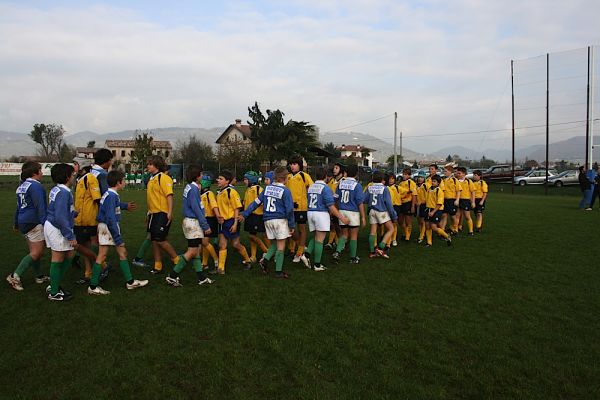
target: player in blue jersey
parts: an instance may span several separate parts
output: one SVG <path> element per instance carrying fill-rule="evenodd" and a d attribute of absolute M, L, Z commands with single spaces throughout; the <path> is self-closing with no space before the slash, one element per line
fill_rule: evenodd
<path fill-rule="evenodd" d="M 289 275 L 283 271 L 284 252 L 287 239 L 293 234 L 295 226 L 294 213 L 294 204 L 290 190 L 285 185 L 288 173 L 286 168 L 280 166 L 275 169 L 273 178 L 274 182 L 266 186 L 253 203 L 238 217 L 240 222 L 252 214 L 252 212 L 262 204 L 264 204 L 264 211 L 263 218 L 267 237 L 271 240 L 271 245 L 267 252 L 259 262 L 264 272 L 269 273 L 266 264 L 275 256 L 276 272 L 275 277 L 287 279 Z"/>
<path fill-rule="evenodd" d="M 21 282 L 21 278 L 27 269 L 31 266 L 34 270 L 36 283 L 43 283 L 48 281 L 49 277 L 43 274 L 41 271 L 40 259 L 43 253 L 44 247 L 43 225 L 46 219 L 46 193 L 40 182 L 42 175 L 42 168 L 40 164 L 36 162 L 30 161 L 23 164 L 21 175 L 21 185 L 16 189 L 17 205 L 14 222 L 14 229 L 24 235 L 27 242 L 29 251 L 27 255 L 23 257 L 14 272 L 7 276 L 6 280 L 16 291 L 22 291 L 23 287 Z"/>
<path fill-rule="evenodd" d="M 69 300 L 73 295 L 61 287 L 61 282 L 72 263 L 74 253 L 73 249 L 77 244 L 73 229 L 75 216 L 73 196 L 68 186 L 72 183 L 74 176 L 74 167 L 68 164 L 60 163 L 54 165 L 51 169 L 51 177 L 56 184 L 50 192 L 47 210 L 47 217 L 44 226 L 44 236 L 46 244 L 52 250 L 50 270 L 50 282 L 48 299 L 52 301 L 60 301 Z"/>
<path fill-rule="evenodd" d="M 314 236 L 310 241 L 306 253 L 313 256 L 313 269 L 316 271 L 322 271 L 326 269 L 321 263 L 321 259 L 324 245 L 324 240 L 331 227 L 331 216 L 338 218 L 343 224 L 349 224 L 349 219 L 341 214 L 336 207 L 333 193 L 331 189 L 325 181 L 328 172 L 323 168 L 318 168 L 315 175 L 316 181 L 308 189 L 307 194 L 308 206 L 307 219 L 310 232 L 314 232 Z"/>
<path fill-rule="evenodd" d="M 347 241 L 349 245 L 350 264 L 358 264 L 360 261 L 357 255 L 357 243 L 359 227 L 366 227 L 366 222 L 365 209 L 363 203 L 364 196 L 361 184 L 357 181 L 358 167 L 355 165 L 348 165 L 346 168 L 347 177 L 339 181 L 337 187 L 335 196 L 338 206 L 341 215 L 348 219 L 348 223 L 340 223 L 341 232 L 336 249 L 332 256 L 336 261 L 340 259 L 341 252 L 344 248 Z"/>
<path fill-rule="evenodd" d="M 367 189 L 364 202 L 368 205 L 369 209 L 370 234 L 369 237 L 370 257 L 381 256 L 379 257 L 390 258 L 386 251 L 386 245 L 393 234 L 394 227 L 392 221 L 397 220 L 397 214 L 394 208 L 389 189 L 384 183 L 384 178 L 381 173 L 375 172 L 372 179 L 372 183 Z M 377 236 L 377 229 L 380 224 L 384 226 L 385 232 L 378 246 L 376 246 Z"/>
<path fill-rule="evenodd" d="M 201 189 L 199 183 L 202 176 L 202 171 L 200 167 L 196 165 L 190 165 L 186 171 L 186 176 L 187 184 L 183 192 L 183 217 L 182 228 L 188 243 L 188 247 L 186 252 L 180 256 L 178 263 L 174 266 L 173 270 L 165 279 L 167 283 L 175 287 L 183 286 L 180 282 L 179 275 L 189 260 L 192 260 L 192 264 L 197 276 L 198 285 L 212 284 L 213 280 L 205 276 L 203 270 L 200 249 L 201 245 L 206 247 L 210 245 L 209 240 L 211 229 L 205 216 L 204 207 L 201 198 Z"/>
<path fill-rule="evenodd" d="M 146 286 L 149 282 L 146 280 L 135 280 L 132 275 L 129 262 L 127 258 L 127 251 L 121 233 L 120 223 L 121 217 L 121 203 L 118 191 L 125 186 L 125 177 L 123 172 L 117 170 L 113 170 L 107 174 L 107 184 L 109 188 L 103 195 L 100 202 L 97 219 L 98 223 L 98 233 L 99 249 L 95 264 L 92 269 L 92 275 L 88 289 L 88 294 L 93 295 L 107 295 L 111 293 L 98 286 L 103 264 L 110 247 L 114 247 L 119 257 L 119 264 L 124 276 L 126 283 L 126 288 L 130 290 Z"/>

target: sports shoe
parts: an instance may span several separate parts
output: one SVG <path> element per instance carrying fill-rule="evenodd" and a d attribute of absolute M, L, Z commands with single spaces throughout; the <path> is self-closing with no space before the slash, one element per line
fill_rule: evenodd
<path fill-rule="evenodd" d="M 174 287 L 180 287 L 184 286 L 180 283 L 180 281 L 179 277 L 175 278 L 170 277 L 172 276 L 167 276 L 165 279 L 166 282 L 170 285 Z"/>
<path fill-rule="evenodd" d="M 213 275 L 217 274 L 217 270 L 218 270 L 216 267 L 214 268 L 209 269 L 208 273 Z"/>
<path fill-rule="evenodd" d="M 419 244 L 423 243 L 424 239 L 420 238 L 418 239 L 417 240 L 418 245 Z"/>
<path fill-rule="evenodd" d="M 60 291 L 54 295 L 50 294 L 48 294 L 48 299 L 51 301 L 66 301 L 71 299 L 71 297 L 66 295 Z"/>
<path fill-rule="evenodd" d="M 59 287 L 59 293 L 61 293 L 69 297 L 73 297 L 72 296 L 71 292 L 70 292 L 66 290 L 61 287 Z M 48 285 L 45 290 L 47 294 L 50 294 L 51 292 L 51 285 Z"/>
<path fill-rule="evenodd" d="M 377 257 L 377 253 L 375 252 L 370 252 L 369 254 L 369 258 L 373 258 Z"/>
<path fill-rule="evenodd" d="M 470 232 L 469 231 L 468 236 L 474 236 L 474 232 Z"/>
<path fill-rule="evenodd" d="M 218 269 L 217 272 L 218 275 L 225 275 L 225 270 L 223 269 Z"/>
<path fill-rule="evenodd" d="M 203 280 L 198 280 L 198 285 L 213 284 L 215 281 L 207 277 Z"/>
<path fill-rule="evenodd" d="M 256 258 L 252 257 L 250 257 L 250 262 L 252 263 L 256 263 L 257 262 Z"/>
<path fill-rule="evenodd" d="M 288 279 L 289 277 L 289 275 L 285 272 L 276 272 L 274 276 L 274 278 L 283 279 Z"/>
<path fill-rule="evenodd" d="M 393 240 L 391 244 L 392 246 L 393 247 L 397 247 L 398 244 L 396 240 Z"/>
<path fill-rule="evenodd" d="M 297 255 L 294 255 L 292 262 L 295 263 L 299 263 L 301 260 L 301 256 L 300 256 L 296 254 Z"/>
<path fill-rule="evenodd" d="M 93 289 L 90 287 L 88 287 L 87 292 L 90 295 L 109 295 L 110 293 L 110 291 L 105 290 L 99 286 L 98 286 L 94 289 Z"/>
<path fill-rule="evenodd" d="M 388 259 L 389 259 L 389 255 L 383 250 L 378 248 L 376 248 L 375 252 L 377 256 L 382 257 Z"/>
<path fill-rule="evenodd" d="M 126 288 L 130 290 L 146 286 L 148 284 L 148 280 L 135 280 L 131 283 L 132 284 L 126 283 Z"/>
<path fill-rule="evenodd" d="M 590 211 L 594 210 L 590 207 L 589 207 L 584 210 L 586 211 Z"/>
<path fill-rule="evenodd" d="M 263 274 L 267 274 L 269 273 L 268 262 L 263 256 L 259 261 L 258 263 L 262 270 Z"/>
<path fill-rule="evenodd" d="M 360 259 L 359 257 L 355 257 L 350 259 L 350 264 L 358 264 L 360 263 Z"/>
<path fill-rule="evenodd" d="M 154 268 L 150 270 L 150 273 L 154 275 L 158 275 L 163 273 L 163 270 L 159 270 Z"/>
<path fill-rule="evenodd" d="M 13 276 L 13 274 L 9 274 L 6 279 L 6 280 L 12 287 L 14 289 L 17 291 L 23 291 L 24 289 L 20 280 L 20 278 L 16 277 Z"/>
<path fill-rule="evenodd" d="M 451 246 L 452 244 L 452 239 L 450 236 L 446 239 L 447 245 L 447 246 Z"/>
<path fill-rule="evenodd" d="M 313 270 L 317 272 L 324 271 L 327 269 L 326 267 L 321 264 L 316 264 L 313 266 Z"/>
<path fill-rule="evenodd" d="M 248 271 L 252 269 L 252 261 L 242 261 L 244 271 Z"/>
<path fill-rule="evenodd" d="M 481 232 L 481 229 L 476 227 L 475 230 L 476 234 L 477 233 Z"/>
<path fill-rule="evenodd" d="M 50 280 L 49 276 L 45 275 L 42 275 L 35 278 L 35 282 L 38 284 L 43 284 L 41 283 L 49 282 Z"/>
<path fill-rule="evenodd" d="M 135 257 L 132 261 L 132 265 L 143 268 L 150 268 L 150 265 L 145 263 L 143 259 Z"/>
<path fill-rule="evenodd" d="M 304 254 L 300 256 L 300 261 L 304 264 L 306 268 L 311 268 L 311 264 L 309 259 Z"/>
<path fill-rule="evenodd" d="M 324 247 L 326 249 L 327 249 L 331 250 L 335 248 L 332 243 L 327 243 L 329 244 L 325 244 Z"/>
<path fill-rule="evenodd" d="M 341 256 L 339 252 L 338 251 L 334 251 L 336 252 L 332 253 L 332 257 L 335 261 L 339 261 L 339 260 Z"/>

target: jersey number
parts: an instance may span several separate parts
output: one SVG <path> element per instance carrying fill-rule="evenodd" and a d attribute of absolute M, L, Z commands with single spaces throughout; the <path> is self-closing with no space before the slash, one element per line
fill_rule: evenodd
<path fill-rule="evenodd" d="M 28 205 L 26 199 L 25 194 L 20 193 L 19 195 L 21 204 L 21 209 L 25 209 Z"/>
<path fill-rule="evenodd" d="M 378 201 L 377 202 L 377 197 L 378 195 L 377 194 L 373 194 L 372 197 L 371 205 L 373 206 L 377 205 Z"/>
<path fill-rule="evenodd" d="M 316 208 L 316 204 L 318 199 L 318 195 L 316 194 L 310 194 L 309 204 L 309 208 L 313 209 Z"/>
<path fill-rule="evenodd" d="M 341 202 L 346 204 L 349 203 L 350 192 L 345 190 L 342 191 Z"/>
<path fill-rule="evenodd" d="M 267 197 L 266 210 L 266 211 L 271 212 L 276 212 L 276 209 L 275 198 L 271 197 Z"/>

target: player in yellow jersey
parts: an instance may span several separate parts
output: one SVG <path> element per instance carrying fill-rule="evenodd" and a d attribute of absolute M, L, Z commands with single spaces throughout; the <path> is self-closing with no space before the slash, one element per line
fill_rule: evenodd
<path fill-rule="evenodd" d="M 399 218 L 399 225 L 403 226 L 404 240 L 409 243 L 411 237 L 413 221 L 413 215 L 415 215 L 417 210 L 417 185 L 411 178 L 411 168 L 407 167 L 403 169 L 402 173 L 403 181 L 398 185 L 399 189 L 399 194 L 401 194 L 401 202 Z"/>
<path fill-rule="evenodd" d="M 173 218 L 173 179 L 166 173 L 167 165 L 161 156 L 156 155 L 148 158 L 147 165 L 147 170 L 151 175 L 147 187 L 147 205 L 148 209 L 147 224 L 147 231 L 150 235 L 154 259 L 154 267 L 150 272 L 154 274 L 160 274 L 163 270 L 161 251 L 167 253 L 175 266 L 179 261 L 179 257 L 174 249 L 167 239 Z"/>
<path fill-rule="evenodd" d="M 471 216 L 471 212 L 475 207 L 475 195 L 473 182 L 466 177 L 467 170 L 463 167 L 457 167 L 456 174 L 461 190 L 460 189 L 459 206 L 459 216 L 460 226 L 465 221 L 467 222 L 468 230 L 468 235 L 473 236 L 473 222 Z"/>
<path fill-rule="evenodd" d="M 261 205 L 244 220 L 244 231 L 248 232 L 250 241 L 251 251 L 250 258 L 253 263 L 257 261 L 257 251 L 259 246 L 263 253 L 266 253 L 271 243 L 264 237 L 265 227 L 263 219 L 263 205 Z M 244 183 L 247 187 L 244 196 L 244 210 L 248 208 L 250 204 L 256 200 L 263 189 L 258 182 L 258 174 L 253 171 L 249 171 L 244 174 Z M 268 242 L 266 244 L 263 239 Z"/>
<path fill-rule="evenodd" d="M 426 202 L 428 189 L 425 183 L 425 178 L 421 176 L 416 177 L 417 193 L 417 214 L 419 226 L 419 237 L 417 242 L 421 244 L 424 239 L 426 232 L 425 218 L 426 214 Z"/>
<path fill-rule="evenodd" d="M 439 168 L 437 164 L 430 164 L 428 168 L 429 170 L 429 174 L 425 180 L 425 184 L 428 190 L 431 186 L 431 181 L 432 177 L 436 175 L 440 176 L 439 172 Z M 444 190 L 444 182 L 442 179 L 439 186 L 441 190 Z"/>
<path fill-rule="evenodd" d="M 399 191 L 399 187 L 397 185 L 396 178 L 394 174 L 386 174 L 385 178 L 386 184 L 390 192 L 392 203 L 398 217 L 393 223 L 393 232 L 390 238 L 390 243 L 386 244 L 389 246 L 396 247 L 397 245 L 397 236 L 399 225 L 401 222 L 400 206 L 401 204 L 401 195 Z M 381 231 L 380 233 L 382 236 L 383 234 Z"/>
<path fill-rule="evenodd" d="M 290 173 L 287 178 L 286 183 L 286 187 L 291 191 L 294 208 L 294 215 L 296 226 L 294 233 L 293 238 L 297 247 L 293 260 L 294 263 L 303 262 L 308 267 L 310 262 L 304 255 L 307 234 L 306 229 L 308 204 L 307 203 L 307 189 L 314 183 L 310 175 L 302 171 L 303 162 L 302 157 L 298 155 L 293 155 L 289 161 Z M 289 249 L 293 252 L 294 248 L 294 243 L 290 241 L 290 245 Z"/>
<path fill-rule="evenodd" d="M 210 176 L 206 175 L 202 175 L 200 180 L 201 190 L 201 200 L 204 210 L 206 219 L 212 232 L 206 236 L 210 239 L 214 237 L 216 245 L 218 242 L 219 226 L 217 218 L 220 214 L 219 213 L 216 196 L 210 189 L 212 182 Z M 212 243 L 209 241 L 207 245 L 202 245 L 202 263 L 203 269 L 208 269 L 209 256 L 214 260 L 214 269 L 211 269 L 210 273 L 216 273 L 218 266 L 218 256 Z"/>
<path fill-rule="evenodd" d="M 218 221 L 220 225 L 219 236 L 219 249 L 218 274 L 225 275 L 225 266 L 227 255 L 227 249 L 228 241 L 231 241 L 233 247 L 238 251 L 242 258 L 245 269 L 248 269 L 251 261 L 246 249 L 240 242 L 238 223 L 238 218 L 239 212 L 242 207 L 241 199 L 239 194 L 231 184 L 234 178 L 232 173 L 228 171 L 221 171 L 217 179 L 217 183 L 219 190 L 216 197 L 219 211 Z"/>
<path fill-rule="evenodd" d="M 327 171 L 327 175 L 326 182 L 328 186 L 332 191 L 335 195 L 339 182 L 344 178 L 345 169 L 342 163 L 335 163 L 332 169 Z M 325 248 L 332 249 L 336 249 L 336 239 L 338 239 L 341 233 L 341 229 L 339 223 L 338 218 L 332 215 L 331 218 L 331 230 L 330 230 L 328 242 L 325 246 Z"/>
<path fill-rule="evenodd" d="M 486 181 L 482 179 L 482 172 L 479 170 L 474 170 L 473 173 L 473 180 L 475 203 L 474 212 L 476 217 L 476 221 L 475 232 L 480 232 L 482 228 L 483 220 L 483 214 L 488 194 L 488 185 Z"/>
<path fill-rule="evenodd" d="M 446 165 L 444 169 L 445 180 L 442 189 L 444 193 L 444 214 L 440 224 L 442 229 L 445 229 L 448 222 L 448 217 L 450 220 L 450 231 L 453 235 L 458 233 L 458 218 L 457 213 L 460 196 L 460 186 L 457 179 L 453 176 L 454 168 L 450 165 Z"/>
<path fill-rule="evenodd" d="M 444 192 L 439 187 L 441 180 L 440 176 L 435 175 L 431 177 L 431 186 L 427 193 L 425 213 L 427 245 L 427 247 L 432 246 L 432 233 L 435 232 L 446 240 L 449 247 L 451 244 L 451 238 L 444 230 L 439 227 L 442 217 L 445 204 Z"/>

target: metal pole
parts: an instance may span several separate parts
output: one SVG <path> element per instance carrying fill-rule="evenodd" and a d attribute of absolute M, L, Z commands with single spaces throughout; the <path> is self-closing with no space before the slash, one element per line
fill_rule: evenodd
<path fill-rule="evenodd" d="M 395 177 L 398 173 L 397 156 L 397 112 L 395 112 L 394 115 L 394 175 Z"/>
<path fill-rule="evenodd" d="M 400 157 L 402 160 L 402 162 L 404 162 L 403 157 L 403 133 L 404 132 L 400 131 Z"/>
<path fill-rule="evenodd" d="M 588 46 L 587 53 L 588 57 L 587 74 L 587 97 L 586 120 L 586 132 L 585 155 L 585 168 L 586 170 L 591 168 L 590 157 L 591 159 L 590 144 L 590 139 L 589 135 L 590 131 L 590 74 L 590 63 L 591 57 L 590 50 L 590 46 Z"/>
<path fill-rule="evenodd" d="M 515 167 L 515 114 L 514 91 L 514 62 L 515 61 L 511 60 L 511 92 L 512 98 L 511 102 L 512 120 L 512 170 L 511 189 L 511 193 L 514 194 L 514 189 Z"/>
<path fill-rule="evenodd" d="M 547 53 L 547 57 L 546 59 L 547 63 L 546 68 L 547 77 L 546 84 L 547 82 L 546 89 L 546 148 L 545 161 L 546 165 L 545 188 L 545 194 L 548 195 L 548 185 L 549 163 L 549 53 Z"/>
<path fill-rule="evenodd" d="M 590 167 L 594 162 L 593 158 L 594 142 L 594 121 L 595 123 L 594 114 L 595 90 L 595 51 L 594 46 L 591 46 L 591 75 L 590 98 L 590 159 Z"/>

